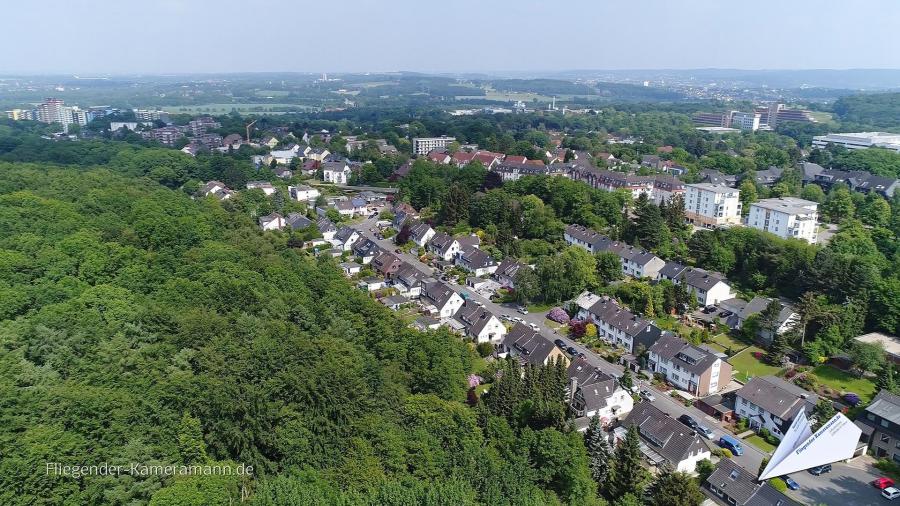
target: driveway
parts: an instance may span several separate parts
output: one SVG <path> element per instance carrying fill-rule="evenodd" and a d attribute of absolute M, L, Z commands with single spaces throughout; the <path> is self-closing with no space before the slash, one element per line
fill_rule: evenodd
<path fill-rule="evenodd" d="M 884 499 L 880 496 L 880 491 L 870 484 L 880 473 L 874 466 L 874 460 L 866 455 L 848 463 L 835 463 L 831 472 L 819 476 L 815 476 L 805 471 L 794 473 L 790 475 L 801 487 L 796 491 L 788 491 L 788 495 L 801 503 L 814 505 L 821 504 L 848 506 L 863 506 L 875 504 L 881 504 Z"/>

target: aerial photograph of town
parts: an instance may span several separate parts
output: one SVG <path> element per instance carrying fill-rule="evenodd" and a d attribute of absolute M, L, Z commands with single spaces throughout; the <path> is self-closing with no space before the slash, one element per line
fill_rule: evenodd
<path fill-rule="evenodd" d="M 869 506 L 900 499 L 900 36 L 900 1 L 498 0 L 421 1 L 47 0 L 4 4 L 0 64 L 0 505 L 229 506 Z"/>

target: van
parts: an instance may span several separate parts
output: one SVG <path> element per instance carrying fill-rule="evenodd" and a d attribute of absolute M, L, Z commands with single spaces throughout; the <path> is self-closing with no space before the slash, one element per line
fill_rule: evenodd
<path fill-rule="evenodd" d="M 723 435 L 720 439 L 718 443 L 720 447 L 730 450 L 734 455 L 739 456 L 743 455 L 743 449 L 740 443 L 736 439 L 732 437 L 727 435 Z"/>

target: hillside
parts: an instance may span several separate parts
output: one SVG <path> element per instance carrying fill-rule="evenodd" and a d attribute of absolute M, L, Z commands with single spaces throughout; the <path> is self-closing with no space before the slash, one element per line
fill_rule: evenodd
<path fill-rule="evenodd" d="M 833 104 L 833 111 L 845 126 L 845 130 L 876 129 L 899 131 L 900 127 L 900 93 L 884 93 L 878 94 L 855 95 L 840 98 Z"/>

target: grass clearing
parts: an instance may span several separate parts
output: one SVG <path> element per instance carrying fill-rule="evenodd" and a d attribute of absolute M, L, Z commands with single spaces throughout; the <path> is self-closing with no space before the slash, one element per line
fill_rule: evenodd
<path fill-rule="evenodd" d="M 876 385 L 868 379 L 859 377 L 855 375 L 841 370 L 829 365 L 819 365 L 812 371 L 820 383 L 842 393 L 852 392 L 858 394 L 864 403 L 870 401 L 875 394 L 877 389 Z"/>
<path fill-rule="evenodd" d="M 735 353 L 749 346 L 748 343 L 740 341 L 725 333 L 723 333 L 712 337 L 710 340 L 711 343 L 714 343 L 721 347 L 723 352 L 729 348 Z"/>
<path fill-rule="evenodd" d="M 775 450 L 775 446 L 772 445 L 756 434 L 755 434 L 744 439 L 745 441 L 763 451 L 763 452 L 771 454 Z"/>
<path fill-rule="evenodd" d="M 779 367 L 771 366 L 754 357 L 752 353 L 766 353 L 762 349 L 755 346 L 750 346 L 729 359 L 734 369 L 734 378 L 742 382 L 746 382 L 752 377 L 756 377 L 768 375 L 777 375 L 781 369 Z"/>

